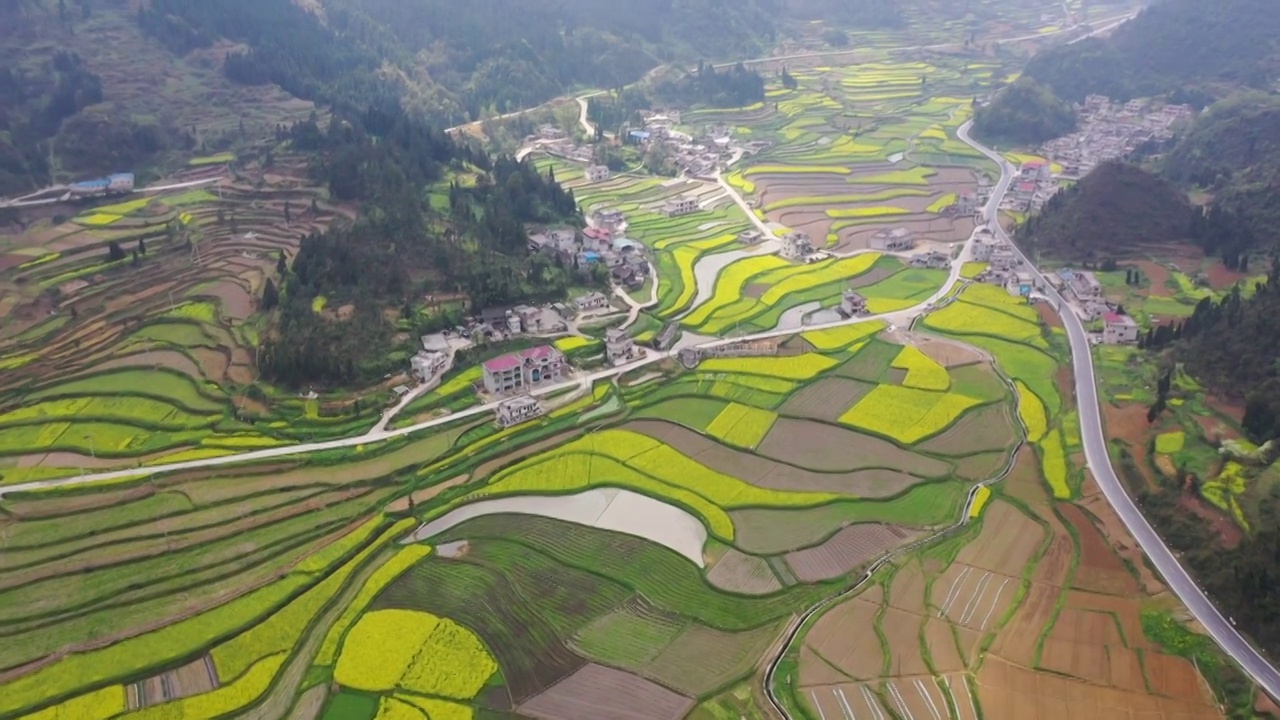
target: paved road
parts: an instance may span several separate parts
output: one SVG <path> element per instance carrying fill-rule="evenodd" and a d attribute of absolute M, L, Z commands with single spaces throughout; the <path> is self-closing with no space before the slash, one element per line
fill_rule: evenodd
<path fill-rule="evenodd" d="M 1108 454 L 1106 436 L 1101 417 L 1090 344 L 1081 320 L 1053 287 L 1019 250 L 1015 250 L 1044 287 L 1044 293 L 1059 307 L 1071 346 L 1077 402 L 1080 412 L 1081 430 L 1088 467 L 1107 499 L 1167 584 L 1224 651 L 1237 661 L 1251 678 L 1274 698 L 1280 697 L 1280 674 L 1234 627 L 1217 609 L 1195 582 L 1147 521 L 1115 473 Z M 1013 168 L 1003 157 L 970 138 L 971 121 L 959 129 L 959 138 L 999 164 L 1002 174 L 991 203 L 986 208 L 987 221 L 999 237 L 1009 240 L 998 221 L 998 200 L 1007 189 L 1013 175 Z"/>

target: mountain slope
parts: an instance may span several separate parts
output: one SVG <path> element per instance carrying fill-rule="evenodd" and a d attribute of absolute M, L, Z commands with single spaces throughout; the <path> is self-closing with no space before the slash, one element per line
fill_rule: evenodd
<path fill-rule="evenodd" d="M 1135 95 L 1156 95 L 1200 84 L 1212 91 L 1219 85 L 1266 87 L 1280 72 L 1280 14 L 1274 0 L 1165 0 L 1148 7 L 1139 16 L 1117 29 L 1109 38 L 1061 46 L 1044 51 L 1030 61 L 1024 73 L 1070 101 L 1081 101 L 1086 94 L 1100 92 L 1122 100 Z"/>
<path fill-rule="evenodd" d="M 1162 174 L 1176 182 L 1199 185 L 1213 193 L 1216 204 L 1241 217 L 1261 239 L 1268 240 L 1277 237 L 1276 228 L 1280 228 L 1280 98 L 1261 94 L 1245 94 L 1216 104 L 1200 116 L 1162 161 Z"/>
<path fill-rule="evenodd" d="M 1169 182 L 1136 166 L 1118 162 L 1103 163 L 1073 187 L 1062 191 L 1048 202 L 1042 214 L 1033 217 L 1017 231 L 1017 241 L 1024 246 L 1054 257 L 1089 260 L 1124 257 L 1141 253 L 1149 247 L 1188 239 L 1194 213 L 1185 195 Z"/>

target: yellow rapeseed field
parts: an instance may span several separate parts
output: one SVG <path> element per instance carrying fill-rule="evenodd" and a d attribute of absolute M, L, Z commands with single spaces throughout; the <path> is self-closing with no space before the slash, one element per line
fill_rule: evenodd
<path fill-rule="evenodd" d="M 977 519 L 981 514 L 985 506 L 991 498 L 992 493 L 988 486 L 981 486 L 975 491 L 974 500 L 969 511 L 969 519 Z"/>
<path fill-rule="evenodd" d="M 903 444 L 914 444 L 947 428 L 966 411 L 979 403 L 976 399 L 954 392 L 941 393 L 893 385 L 879 385 L 839 418 L 839 422 L 893 439 Z"/>
<path fill-rule="evenodd" d="M 1043 473 L 1051 489 L 1055 499 L 1064 500 L 1070 499 L 1072 493 L 1067 481 L 1067 468 L 1060 433 L 1056 431 L 1047 434 L 1039 444 L 1042 460 Z"/>
<path fill-rule="evenodd" d="M 1032 443 L 1037 443 L 1045 436 L 1047 425 L 1047 415 L 1042 401 L 1020 379 L 1015 381 L 1019 397 L 1018 414 L 1027 431 L 1027 440 Z"/>
<path fill-rule="evenodd" d="M 21 720 L 105 720 L 124 712 L 126 708 L 126 690 L 121 684 L 103 688 L 72 699 L 36 713 L 25 716 Z"/>
<path fill-rule="evenodd" d="M 737 403 L 729 403 L 707 427 L 707 433 L 734 446 L 753 450 L 764 438 L 772 427 L 777 418 L 776 413 Z"/>
<path fill-rule="evenodd" d="M 771 356 L 724 358 L 713 358 L 703 361 L 698 368 L 703 372 L 723 372 L 753 374 L 797 380 L 808 380 L 836 365 L 837 360 L 815 353 L 794 356 Z"/>
<path fill-rule="evenodd" d="M 465 700 L 474 698 L 498 669 L 497 664 L 478 636 L 450 619 L 439 618 L 426 642 L 400 681 L 399 687 L 422 694 Z"/>
<path fill-rule="evenodd" d="M 405 702 L 413 705 L 424 711 L 430 720 L 474 720 L 474 711 L 471 707 L 445 700 L 406 695 L 398 696 Z"/>
<path fill-rule="evenodd" d="M 923 390 L 944 391 L 950 388 L 950 377 L 946 369 L 932 358 L 914 346 L 904 346 L 891 364 L 892 367 L 906 370 L 907 374 L 902 382 L 903 386 Z"/>
<path fill-rule="evenodd" d="M 379 701 L 377 712 L 374 720 L 428 720 L 429 718 L 422 710 L 400 698 L 384 696 Z"/>
<path fill-rule="evenodd" d="M 397 686 L 438 622 L 438 618 L 429 614 L 406 610 L 390 609 L 370 612 L 360 618 L 344 640 L 334 672 L 334 680 L 344 686 L 373 692 L 391 690 Z"/>
<path fill-rule="evenodd" d="M 878 333 L 886 327 L 886 323 L 882 319 L 872 321 L 804 332 L 801 337 L 820 351 L 832 351 L 845 349 L 852 345 Z"/>
<path fill-rule="evenodd" d="M 577 349 L 590 345 L 595 341 L 589 338 L 578 336 L 567 336 L 555 340 L 553 344 L 557 349 L 563 353 L 567 353 Z"/>
<path fill-rule="evenodd" d="M 330 665 L 334 662 L 342 635 L 381 590 L 430 553 L 432 549 L 427 545 L 413 544 L 405 547 L 387 562 L 378 568 L 368 579 L 355 598 L 344 610 L 342 614 L 326 635 L 316 660 L 316 665 Z"/>

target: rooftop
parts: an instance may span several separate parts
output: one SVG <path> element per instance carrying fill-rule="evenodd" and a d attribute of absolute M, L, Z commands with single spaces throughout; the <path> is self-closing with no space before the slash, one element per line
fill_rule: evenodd
<path fill-rule="evenodd" d="M 557 351 L 549 345 L 543 345 L 500 356 L 487 361 L 483 365 L 486 372 L 501 372 L 517 368 L 526 360 L 541 360 L 551 358 Z"/>

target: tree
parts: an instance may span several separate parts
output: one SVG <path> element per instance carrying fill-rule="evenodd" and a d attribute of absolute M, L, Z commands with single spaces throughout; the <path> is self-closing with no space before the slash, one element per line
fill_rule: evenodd
<path fill-rule="evenodd" d="M 144 239 L 139 238 L 137 245 L 137 250 L 140 254 L 146 256 L 147 250 Z"/>
<path fill-rule="evenodd" d="M 264 287 L 261 303 L 261 309 L 264 311 L 269 311 L 277 306 L 279 302 L 279 294 L 274 282 L 268 278 Z"/>
<path fill-rule="evenodd" d="M 278 256 L 278 259 L 276 265 L 276 270 L 278 275 L 283 278 L 287 274 L 288 268 L 285 250 L 281 250 Z"/>
<path fill-rule="evenodd" d="M 788 69 L 784 67 L 781 74 L 781 81 L 784 88 L 791 90 L 798 88 L 798 83 L 794 77 L 789 73 Z"/>
<path fill-rule="evenodd" d="M 284 218 L 287 225 L 291 223 L 292 220 L 291 215 L 291 211 L 290 202 L 286 199 L 284 206 Z"/>
<path fill-rule="evenodd" d="M 115 262 L 123 260 L 127 257 L 126 253 L 115 240 L 108 243 L 108 262 Z"/>

